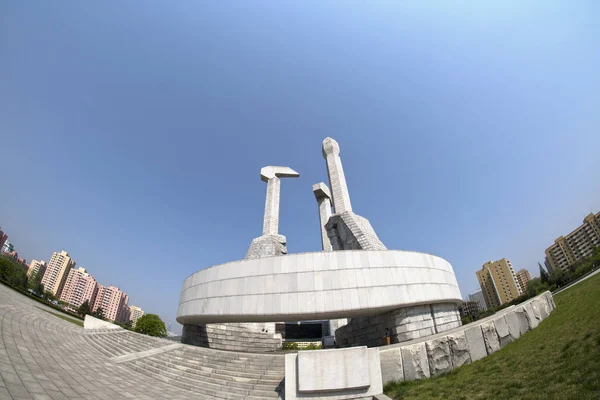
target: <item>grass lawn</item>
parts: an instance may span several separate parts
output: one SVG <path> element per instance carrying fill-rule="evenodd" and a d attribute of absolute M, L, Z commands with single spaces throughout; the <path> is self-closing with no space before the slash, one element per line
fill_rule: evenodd
<path fill-rule="evenodd" d="M 385 393 L 395 399 L 594 399 L 600 399 L 600 273 L 556 295 L 555 300 L 557 307 L 550 316 L 536 328 L 494 354 L 476 362 L 459 368 L 443 376 L 417 381 L 391 383 L 385 386 Z"/>
<path fill-rule="evenodd" d="M 39 307 L 35 307 L 37 308 L 48 313 L 53 315 L 59 318 L 77 325 L 81 327 L 83 327 L 83 321 L 76 319 L 71 318 L 66 316 L 59 313 L 52 312 Z"/>

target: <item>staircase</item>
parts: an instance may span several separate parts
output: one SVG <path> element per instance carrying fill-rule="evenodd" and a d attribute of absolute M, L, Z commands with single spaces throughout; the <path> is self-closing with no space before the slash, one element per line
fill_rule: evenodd
<path fill-rule="evenodd" d="M 106 332 L 92 331 L 84 335 L 84 338 L 93 346 L 102 353 L 108 357 L 120 356 L 143 351 L 175 343 L 164 340 L 158 339 L 148 336 L 124 330 L 111 330 Z"/>
<path fill-rule="evenodd" d="M 284 367 L 284 355 L 268 355 L 231 352 L 185 346 L 181 348 L 147 357 L 141 358 L 122 364 L 136 371 L 167 383 L 199 394 L 201 399 L 244 399 L 248 400 L 269 399 L 277 399 L 283 389 Z"/>

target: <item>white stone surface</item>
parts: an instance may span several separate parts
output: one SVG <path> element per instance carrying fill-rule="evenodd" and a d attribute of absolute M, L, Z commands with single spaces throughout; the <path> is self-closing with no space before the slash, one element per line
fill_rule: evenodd
<path fill-rule="evenodd" d="M 369 398 L 383 392 L 383 387 L 381 373 L 381 365 L 378 349 L 374 348 L 359 347 L 355 348 L 309 351 L 304 351 L 294 354 L 285 354 L 285 399 L 290 400 L 306 398 L 335 400 L 359 398 Z"/>
<path fill-rule="evenodd" d="M 405 380 L 410 380 L 421 379 L 430 377 L 430 372 L 427 351 L 425 343 L 415 343 L 417 344 L 408 345 L 401 348 L 402 361 Z"/>
<path fill-rule="evenodd" d="M 371 384 L 369 368 L 368 350 L 366 346 L 353 348 L 316 351 L 302 351 L 298 353 L 297 362 L 297 367 L 298 375 L 302 378 L 298 381 L 297 388 L 300 393 L 310 393 L 326 391 L 338 391 L 348 389 L 357 389 L 368 388 Z"/>
<path fill-rule="evenodd" d="M 483 335 L 482 330 L 480 325 L 476 325 L 472 326 L 467 325 L 467 327 L 464 332 L 468 343 L 470 357 L 472 361 L 476 361 L 487 356 L 487 352 L 485 342 Z"/>
<path fill-rule="evenodd" d="M 263 235 L 277 235 L 278 233 L 279 210 L 280 200 L 280 178 L 286 178 L 299 177 L 299 174 L 295 171 L 288 167 L 280 166 L 269 166 L 261 168 L 261 180 L 267 182 L 267 191 L 264 214 L 263 229 Z"/>
<path fill-rule="evenodd" d="M 453 368 L 456 368 L 471 362 L 471 358 L 469 349 L 469 345 L 467 341 L 466 336 L 464 330 L 459 332 L 454 333 L 447 335 L 450 348 L 452 365 Z"/>
<path fill-rule="evenodd" d="M 521 329 L 522 329 L 520 321 L 517 315 L 514 311 L 512 311 L 505 314 L 504 317 L 507 324 L 510 335 L 514 341 L 519 338 L 521 334 Z M 526 325 L 524 331 L 526 331 L 528 327 Z"/>
<path fill-rule="evenodd" d="M 425 342 L 426 347 L 430 373 L 433 376 L 448 372 L 453 369 L 451 351 L 447 335 L 446 337 L 438 338 Z"/>
<path fill-rule="evenodd" d="M 539 321 L 535 314 L 533 309 L 532 302 L 530 301 L 522 305 L 522 308 L 525 312 L 529 325 L 529 329 L 533 329 L 537 327 L 539 323 Z"/>
<path fill-rule="evenodd" d="M 395 348 L 384 352 L 380 352 L 380 357 L 382 376 L 383 385 L 393 381 L 405 381 L 404 376 L 401 351 L 401 348 Z"/>
<path fill-rule="evenodd" d="M 93 317 L 89 315 L 86 315 L 84 321 L 84 329 L 107 329 L 120 330 L 124 329 L 119 326 L 109 322 Z"/>
<path fill-rule="evenodd" d="M 320 231 L 323 251 L 333 251 L 332 246 L 327 234 L 325 226 L 332 214 L 331 195 L 329 189 L 325 183 L 321 182 L 313 185 L 313 192 L 318 203 L 319 211 Z"/>
<path fill-rule="evenodd" d="M 366 315 L 376 315 L 411 305 L 449 302 L 460 303 L 461 295 L 452 267 L 446 260 L 429 254 L 405 251 L 386 250 L 382 251 L 342 251 L 293 254 L 285 256 L 236 261 L 211 267 L 192 274 L 183 283 L 177 317 L 178 322 L 184 324 L 196 324 L 222 322 L 263 322 L 345 318 Z"/>
<path fill-rule="evenodd" d="M 493 321 L 489 321 L 481 324 L 481 328 L 483 336 L 485 343 L 487 354 L 491 354 L 500 349 L 501 348 L 499 340 L 495 326 Z"/>
<path fill-rule="evenodd" d="M 326 160 L 327 169 L 330 183 L 330 186 L 333 193 L 333 202 L 336 213 L 341 213 L 347 211 L 352 211 L 349 193 L 344 173 L 340 156 L 340 148 L 338 142 L 328 136 L 323 142 L 322 147 L 323 155 Z"/>
<path fill-rule="evenodd" d="M 494 319 L 493 318 L 493 323 L 496 330 L 497 336 L 499 343 L 501 349 L 503 347 L 514 340 L 510 332 L 509 327 L 504 315 L 501 315 Z"/>
<path fill-rule="evenodd" d="M 495 314 L 467 325 L 425 338 L 387 346 L 379 347 L 384 384 L 386 382 L 419 379 L 448 371 L 448 359 L 452 369 L 468 363 L 476 361 L 500 349 L 511 341 L 515 340 L 531 328 L 529 319 L 533 318 L 537 324 L 550 314 L 544 312 L 543 307 L 551 308 L 553 303 L 552 293 L 546 292 L 517 306 L 512 306 L 502 310 Z M 535 316 L 534 308 L 538 308 L 539 321 Z M 397 361 L 397 354 L 401 354 L 401 362 Z"/>

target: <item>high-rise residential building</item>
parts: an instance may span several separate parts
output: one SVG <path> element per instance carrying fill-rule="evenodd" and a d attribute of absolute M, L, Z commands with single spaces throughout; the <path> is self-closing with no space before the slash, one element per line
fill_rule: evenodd
<path fill-rule="evenodd" d="M 137 321 L 140 317 L 144 315 L 144 310 L 139 307 L 132 305 L 130 306 L 129 307 L 129 319 L 131 322 L 131 326 L 135 328 Z"/>
<path fill-rule="evenodd" d="M 32 260 L 30 264 L 27 272 L 27 276 L 30 277 L 38 273 L 43 275 L 45 273 L 47 266 L 46 262 L 42 260 L 43 261 Z"/>
<path fill-rule="evenodd" d="M 1 228 L 0 229 L 0 249 L 2 249 L 4 245 L 8 238 L 8 235 L 3 232 Z"/>
<path fill-rule="evenodd" d="M 468 300 L 470 301 L 463 301 L 463 302 L 459 307 L 459 312 L 461 317 L 471 316 L 475 316 L 480 312 L 479 307 L 477 302 Z"/>
<path fill-rule="evenodd" d="M 554 244 L 545 250 L 546 257 L 545 264 L 549 272 L 558 268 L 565 270 L 579 260 L 591 256 L 595 246 L 600 246 L 600 212 L 595 214 L 591 213 L 584 218 L 583 224 L 570 233 L 566 236 L 561 236 L 556 239 Z"/>
<path fill-rule="evenodd" d="M 80 267 L 79 268 L 70 270 L 60 297 L 60 300 L 69 304 L 76 308 L 78 307 L 86 301 L 89 303 L 91 308 L 95 302 L 98 290 L 98 283 L 84 268 Z"/>
<path fill-rule="evenodd" d="M 469 295 L 469 300 L 472 301 L 476 302 L 478 305 L 479 310 L 482 311 L 486 310 L 487 308 L 483 293 L 481 290 L 478 290 L 473 293 Z"/>
<path fill-rule="evenodd" d="M 104 317 L 109 320 L 126 323 L 129 317 L 128 296 L 118 288 L 113 286 L 107 286 L 99 285 L 98 290 L 92 310 L 94 313 L 98 308 L 102 308 Z"/>
<path fill-rule="evenodd" d="M 527 269 L 520 269 L 516 274 L 516 278 L 519 289 L 521 294 L 523 294 L 526 292 L 527 284 L 531 279 L 531 275 Z"/>
<path fill-rule="evenodd" d="M 497 307 L 518 297 L 520 293 L 513 268 L 510 260 L 504 258 L 497 261 L 489 261 L 484 264 L 481 270 L 475 271 L 484 296 L 485 301 L 488 308 L 492 308 Z"/>
<path fill-rule="evenodd" d="M 50 291 L 55 297 L 59 298 L 69 273 L 70 269 L 74 268 L 76 263 L 72 260 L 67 252 L 63 250 L 60 253 L 54 252 L 49 262 L 45 273 L 41 283 L 44 285 L 44 291 Z"/>
<path fill-rule="evenodd" d="M 10 253 L 14 252 L 14 246 L 10 241 L 6 240 L 5 241 L 0 251 L 4 253 Z"/>

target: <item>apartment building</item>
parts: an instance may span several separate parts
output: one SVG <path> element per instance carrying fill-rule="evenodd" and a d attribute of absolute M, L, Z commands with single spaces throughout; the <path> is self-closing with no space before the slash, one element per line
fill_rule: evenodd
<path fill-rule="evenodd" d="M 8 238 L 8 235 L 2 231 L 1 227 L 0 229 L 0 249 L 2 249 L 4 245 Z"/>
<path fill-rule="evenodd" d="M 565 270 L 572 266 L 577 261 L 592 255 L 594 247 L 600 246 L 600 212 L 595 214 L 591 213 L 584 218 L 583 224 L 570 233 L 566 236 L 561 236 L 556 239 L 554 244 L 545 250 L 545 265 L 549 272 L 558 268 Z"/>
<path fill-rule="evenodd" d="M 476 301 L 472 301 L 468 300 L 470 301 L 464 301 L 459 307 L 459 312 L 462 319 L 462 317 L 471 316 L 476 316 L 479 312 L 480 311 L 478 303 Z"/>
<path fill-rule="evenodd" d="M 128 296 L 118 288 L 113 286 L 108 286 L 98 285 L 98 290 L 92 310 L 94 313 L 98 308 L 102 308 L 104 317 L 109 320 L 113 321 L 126 323 L 129 319 Z"/>
<path fill-rule="evenodd" d="M 480 311 L 483 311 L 487 309 L 487 307 L 484 296 L 481 290 L 480 290 L 468 295 L 469 301 L 473 301 L 476 302 Z"/>
<path fill-rule="evenodd" d="M 9 254 L 14 252 L 14 246 L 10 241 L 6 240 L 5 241 L 0 250 L 2 253 L 6 253 Z"/>
<path fill-rule="evenodd" d="M 27 276 L 28 278 L 34 275 L 39 273 L 43 275 L 45 273 L 47 266 L 46 262 L 42 260 L 43 261 L 32 260 L 30 264 L 27 272 Z"/>
<path fill-rule="evenodd" d="M 531 279 L 531 275 L 527 269 L 520 269 L 520 270 L 516 272 L 516 278 L 520 293 L 523 294 L 526 292 L 527 284 Z"/>
<path fill-rule="evenodd" d="M 60 296 L 67 278 L 71 269 L 75 267 L 75 260 L 71 259 L 68 253 L 64 250 L 59 253 L 54 252 L 49 262 L 45 273 L 41 283 L 44 285 L 44 290 L 52 293 L 55 297 L 60 298 Z"/>
<path fill-rule="evenodd" d="M 94 278 L 84 269 L 86 268 L 79 267 L 79 268 L 70 270 L 60 297 L 60 300 L 65 302 L 77 308 L 86 301 L 92 306 L 95 302 L 98 291 L 98 284 Z"/>
<path fill-rule="evenodd" d="M 509 259 L 504 258 L 497 261 L 489 261 L 484 263 L 481 270 L 476 271 L 477 276 L 487 307 L 492 308 L 497 307 L 516 298 L 521 294 L 518 285 L 513 267 Z"/>
<path fill-rule="evenodd" d="M 144 310 L 139 307 L 132 305 L 130 306 L 129 307 L 129 320 L 130 320 L 132 324 L 130 325 L 135 328 L 138 319 L 144 315 Z"/>

